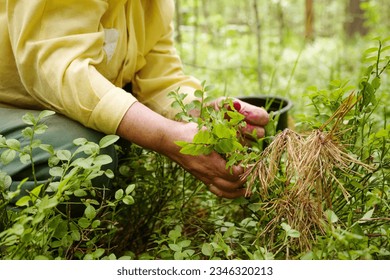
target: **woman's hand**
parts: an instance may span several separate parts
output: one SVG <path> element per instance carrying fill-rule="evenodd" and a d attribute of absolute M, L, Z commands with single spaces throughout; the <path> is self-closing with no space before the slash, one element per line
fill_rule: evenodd
<path fill-rule="evenodd" d="M 240 178 L 244 171 L 241 166 L 235 166 L 230 169 L 226 169 L 226 162 L 220 155 L 215 152 L 208 155 L 204 155 L 194 156 L 182 154 L 179 146 L 175 144 L 175 141 L 183 141 L 192 142 L 194 135 L 199 131 L 196 123 L 182 123 L 167 119 L 151 110 L 139 102 L 135 102 L 129 109 L 119 125 L 117 132 L 118 135 L 129 141 L 145 148 L 153 150 L 166 156 L 178 163 L 185 169 L 208 186 L 209 190 L 218 196 L 228 198 L 236 198 L 247 194 L 247 190 L 242 188 L 244 181 Z"/>
<path fill-rule="evenodd" d="M 211 192 L 218 196 L 228 198 L 235 198 L 247 195 L 249 195 L 246 189 L 242 188 L 244 181 L 240 178 L 244 171 L 242 167 L 238 166 L 234 166 L 230 169 L 226 169 L 226 162 L 218 153 L 214 152 L 208 155 L 203 155 L 193 156 L 180 153 L 180 147 L 172 142 L 179 140 L 182 141 L 191 142 L 194 136 L 198 131 L 197 124 L 193 123 L 178 123 L 175 128 L 173 133 L 168 135 L 164 145 L 168 150 L 164 153 L 173 160 L 177 162 L 185 169 L 208 186 Z"/>
<path fill-rule="evenodd" d="M 179 146 L 174 143 L 177 141 L 183 141 L 192 142 L 193 138 L 198 131 L 197 123 L 183 123 L 170 120 L 156 113 L 137 101 L 129 109 L 119 125 L 117 132 L 118 135 L 128 140 L 145 148 L 154 150 L 168 157 L 176 162 L 189 172 L 208 186 L 210 191 L 218 196 L 228 198 L 236 198 L 242 196 L 248 195 L 247 189 L 242 188 L 244 182 L 241 176 L 245 170 L 241 167 L 237 166 L 227 169 L 226 162 L 218 153 L 214 152 L 208 155 L 203 155 L 195 156 L 182 154 Z M 241 133 L 247 142 L 253 141 L 253 134 L 257 137 L 264 137 L 265 132 L 264 127 L 268 122 L 269 118 L 267 112 L 263 109 L 235 99 L 233 102 L 234 107 L 237 111 L 245 116 L 245 121 L 247 125 L 241 129 Z M 220 98 L 213 105 L 218 111 L 222 103 Z"/>

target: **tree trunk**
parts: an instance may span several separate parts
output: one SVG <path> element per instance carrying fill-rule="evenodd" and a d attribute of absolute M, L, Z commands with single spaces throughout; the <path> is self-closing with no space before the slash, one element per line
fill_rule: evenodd
<path fill-rule="evenodd" d="M 279 40 L 280 46 L 284 47 L 285 43 L 285 32 L 286 28 L 285 23 L 285 17 L 284 10 L 282 6 L 282 2 L 278 0 L 277 5 L 277 16 L 279 24 Z"/>
<path fill-rule="evenodd" d="M 197 63 L 197 53 L 198 43 L 199 25 L 199 1 L 197 0 L 193 0 L 194 5 L 193 6 L 193 11 L 195 18 L 194 24 L 193 29 L 194 27 L 193 40 L 192 46 L 193 48 L 193 62 L 192 60 L 193 65 L 196 65 Z"/>
<path fill-rule="evenodd" d="M 364 12 L 361 8 L 360 6 L 361 0 L 350 0 L 348 1 L 347 12 L 347 16 L 348 14 L 346 25 L 345 23 L 345 28 L 346 34 L 350 37 L 354 36 L 356 34 L 364 35 L 367 34 L 367 29 L 364 25 Z"/>
<path fill-rule="evenodd" d="M 257 0 L 253 0 L 253 8 L 255 19 L 255 30 L 257 49 L 257 72 L 259 89 L 261 92 L 262 88 L 262 69 L 261 65 L 262 65 L 261 45 L 261 24 L 258 7 Z"/>
<path fill-rule="evenodd" d="M 313 0 L 306 0 L 305 3 L 305 38 L 308 40 L 312 41 L 314 38 L 314 5 Z"/>
<path fill-rule="evenodd" d="M 209 1 L 205 0 L 203 0 L 201 1 L 202 9 L 202 13 L 204 18 L 206 33 L 211 34 L 211 29 L 209 25 L 209 15 L 210 17 L 209 10 L 209 4 L 208 6 Z"/>

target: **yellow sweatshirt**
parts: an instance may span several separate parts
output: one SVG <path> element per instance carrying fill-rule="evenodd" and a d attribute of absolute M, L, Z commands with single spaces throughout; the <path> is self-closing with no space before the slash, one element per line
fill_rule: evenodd
<path fill-rule="evenodd" d="M 38 109 L 51 109 L 96 130 L 109 134 L 114 134 L 125 113 L 137 99 L 157 112 L 168 117 L 172 117 L 170 106 L 172 100 L 167 97 L 167 93 L 180 87 L 182 91 L 192 94 L 195 89 L 200 87 L 199 82 L 193 78 L 183 74 L 182 65 L 173 45 L 173 33 L 172 22 L 174 7 L 173 0 L 4 0 L 0 0 L 0 107 L 12 107 Z M 132 94 L 122 89 L 128 83 L 132 83 Z"/>

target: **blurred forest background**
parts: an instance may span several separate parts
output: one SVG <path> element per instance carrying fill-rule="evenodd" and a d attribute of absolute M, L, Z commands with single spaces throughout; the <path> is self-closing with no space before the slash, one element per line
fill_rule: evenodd
<path fill-rule="evenodd" d="M 278 157 L 256 151 L 241 153 L 244 159 L 256 156 L 257 162 L 251 166 L 274 166 L 275 158 L 280 160 L 273 169 L 278 171 L 269 183 L 255 182 L 251 199 L 225 200 L 205 190 L 205 185 L 166 157 L 131 144 L 128 151 L 122 151 L 117 174 L 113 183 L 115 192 L 108 196 L 105 188 L 92 187 L 91 180 L 99 176 L 113 177 L 114 173 L 100 170 L 110 160 L 99 155 L 99 149 L 114 143 L 114 137 L 103 138 L 99 145 L 76 139 L 85 156 L 72 162 L 74 155 L 68 150 L 51 151 L 48 145 L 40 145 L 33 136 L 44 131 L 42 124 L 31 115 L 23 119 L 30 127 L 24 131 L 27 145 L 21 146 L 19 140 L 0 138 L 1 160 L 10 161 L 19 153 L 24 161 L 38 147 L 52 154 L 53 193 L 41 191 L 43 185 L 36 186 L 29 196 L 22 197 L 15 205 L 25 207 L 18 212 L 7 209 L 17 192 L 4 191 L 12 179 L 0 171 L 0 259 L 245 259 L 390 259 L 390 97 L 390 4 L 389 0 L 185 0 L 176 0 L 175 31 L 176 46 L 184 64 L 185 72 L 215 87 L 210 96 L 228 96 L 273 95 L 292 99 L 292 131 L 314 131 L 316 136 L 302 142 L 302 136 L 275 142 L 293 148 L 284 153 L 280 146 L 273 148 Z M 84 215 L 73 218 L 69 211 L 66 216 L 55 207 L 75 204 L 73 197 L 79 198 Z M 302 167 L 303 173 L 287 172 L 288 167 Z M 345 156 L 340 165 L 332 159 Z M 58 174 L 62 174 L 61 182 L 57 182 Z M 312 150 L 301 144 L 309 143 Z M 368 165 L 364 168 L 357 160 Z M 264 178 L 258 174 L 251 178 Z M 354 103 L 347 96 L 357 99 Z"/>
<path fill-rule="evenodd" d="M 215 86 L 217 95 L 240 96 L 266 94 L 288 97 L 294 101 L 296 110 L 302 109 L 302 97 L 307 87 L 315 85 L 320 88 L 327 87 L 331 80 L 349 80 L 352 85 L 356 83 L 362 67 L 362 54 L 367 48 L 378 45 L 371 39 L 376 37 L 385 38 L 390 36 L 390 1 L 386 0 L 271 0 L 267 1 L 253 0 L 240 1 L 228 0 L 176 0 L 176 35 L 177 47 L 184 63 L 186 73 Z M 388 81 L 382 81 L 382 85 L 388 85 Z"/>

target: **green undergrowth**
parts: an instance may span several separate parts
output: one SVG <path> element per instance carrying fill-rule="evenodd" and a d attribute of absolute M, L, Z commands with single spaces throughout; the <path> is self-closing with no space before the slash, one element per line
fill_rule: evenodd
<path fill-rule="evenodd" d="M 204 185 L 167 158 L 134 145 L 123 147 L 119 145 L 117 136 L 107 135 L 98 143 L 92 143 L 84 139 L 74 139 L 75 152 L 53 149 L 49 143 L 42 143 L 35 138 L 37 134 L 45 133 L 47 128 L 42 121 L 54 112 L 44 111 L 38 116 L 26 115 L 23 119 L 28 127 L 22 134 L 28 143 L 24 146 L 17 140 L 0 136 L 1 161 L 3 165 L 15 160 L 34 165 L 33 151 L 40 149 L 50 154 L 50 180 L 45 184 L 38 184 L 25 195 L 21 195 L 20 190 L 9 191 L 13 179 L 0 169 L 0 259 L 212 259 L 390 259 L 390 129 L 387 99 L 389 95 L 388 74 L 390 49 L 388 40 L 379 40 L 363 53 L 363 69 L 359 74 L 357 86 L 346 80 L 331 80 L 326 87 L 310 86 L 305 93 L 310 103 L 307 112 L 294 115 L 295 125 L 291 129 L 303 134 L 319 128 L 326 134 L 337 124 L 338 130 L 336 141 L 342 145 L 348 155 L 370 166 L 368 170 L 352 163 L 346 167 L 351 173 L 335 169 L 336 178 L 329 187 L 329 199 L 320 204 L 324 214 L 320 217 L 321 227 L 312 227 L 310 241 L 303 246 L 298 242 L 303 234 L 268 202 L 283 203 L 283 191 L 293 187 L 296 182 L 285 177 L 286 157 L 282 156 L 272 191 L 265 197 L 257 180 L 253 184 L 254 194 L 248 199 L 225 200 L 212 195 Z M 172 92 L 173 105 L 183 110 L 180 118 L 196 122 L 204 128 L 191 143 L 178 142 L 184 153 L 203 154 L 215 150 L 226 158 L 229 166 L 242 163 L 249 165 L 256 161 L 264 148 L 261 144 L 251 149 L 241 144 L 236 133 L 243 124 L 242 118 L 228 99 L 224 110 L 215 113 L 204 105 L 208 102 L 205 89 L 196 93 L 202 101 L 188 105 L 181 104 L 182 96 Z M 101 153 L 102 149 L 114 144 L 119 155 L 119 170 L 109 170 L 104 167 L 113 159 Z M 347 100 L 353 91 L 353 104 L 341 118 L 331 118 Z M 112 183 L 111 187 L 93 185 L 94 179 L 101 176 L 109 177 Z M 203 118 L 193 119 L 187 112 L 195 108 L 201 110 Z M 280 132 L 276 132 L 267 136 L 267 147 Z M 273 224 L 272 235 L 263 235 Z M 323 126 L 329 120 L 329 126 Z"/>

